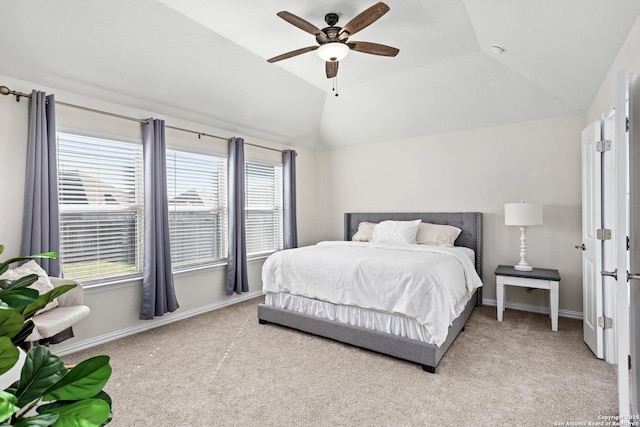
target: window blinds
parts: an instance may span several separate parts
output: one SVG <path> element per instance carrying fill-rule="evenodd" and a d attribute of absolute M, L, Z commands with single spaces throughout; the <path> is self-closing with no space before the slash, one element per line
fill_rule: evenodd
<path fill-rule="evenodd" d="M 251 162 L 245 162 L 245 199 L 246 221 L 245 220 L 247 252 L 248 256 L 269 253 L 282 249 L 283 244 L 282 201 L 282 166 Z"/>
<path fill-rule="evenodd" d="M 169 219 L 171 242 L 172 266 L 176 270 L 212 263 L 226 257 L 226 159 L 210 155 L 198 154 L 174 150 L 167 150 L 167 168 Z"/>
<path fill-rule="evenodd" d="M 59 190 L 61 241 L 61 260 L 65 277 L 86 283 L 107 279 L 117 279 L 140 274 L 142 269 L 143 195 L 143 179 L 142 146 L 138 143 L 58 133 Z M 227 257 L 227 160 L 223 157 L 167 149 L 167 175 L 172 264 L 175 270 L 186 269 L 221 261 Z M 245 162 L 245 192 L 247 254 L 253 256 L 270 253 L 282 249 L 282 165 L 254 162 Z"/>
<path fill-rule="evenodd" d="M 70 279 L 88 281 L 136 274 L 141 271 L 141 238 L 143 219 L 142 200 L 142 148 L 141 144 L 64 134 L 58 134 L 59 194 L 61 238 L 61 258 L 64 276 Z"/>

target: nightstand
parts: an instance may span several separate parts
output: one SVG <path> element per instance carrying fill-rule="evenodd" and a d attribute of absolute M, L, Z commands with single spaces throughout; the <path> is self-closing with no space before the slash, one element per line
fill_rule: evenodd
<path fill-rule="evenodd" d="M 550 315 L 552 327 L 552 331 L 558 331 L 558 317 L 559 289 L 560 275 L 558 270 L 550 269 L 535 268 L 531 271 L 522 271 L 516 270 L 513 266 L 499 265 L 495 272 L 496 278 L 497 312 L 497 320 L 502 322 L 504 310 L 504 288 L 506 285 L 540 289 L 545 289 L 550 291 Z"/>

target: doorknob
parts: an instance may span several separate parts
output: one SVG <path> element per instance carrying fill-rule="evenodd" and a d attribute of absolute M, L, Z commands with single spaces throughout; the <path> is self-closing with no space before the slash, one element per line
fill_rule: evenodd
<path fill-rule="evenodd" d="M 607 276 L 612 277 L 617 280 L 617 270 L 616 268 L 613 272 L 605 271 L 601 271 L 601 275 L 603 276 Z"/>
<path fill-rule="evenodd" d="M 574 246 L 576 249 L 585 251 L 586 249 L 585 245 L 584 244 L 583 242 L 581 245 L 576 245 Z"/>

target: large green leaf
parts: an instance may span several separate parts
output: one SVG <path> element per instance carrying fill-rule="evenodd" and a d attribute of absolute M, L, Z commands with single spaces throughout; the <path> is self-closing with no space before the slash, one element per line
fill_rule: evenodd
<path fill-rule="evenodd" d="M 44 394 L 44 401 L 56 400 L 78 400 L 91 398 L 101 391 L 111 375 L 112 369 L 109 364 L 110 356 L 103 355 L 96 356 L 81 362 L 72 369 L 61 379 L 47 390 Z"/>
<path fill-rule="evenodd" d="M 30 350 L 27 354 L 26 360 L 21 373 L 21 377 L 15 393 L 18 398 L 18 403 L 21 407 L 41 397 L 46 390 L 58 381 L 66 372 L 63 362 L 59 357 L 52 355 L 46 347 L 42 346 L 36 346 Z"/>
<path fill-rule="evenodd" d="M 91 398 L 94 398 L 103 400 L 106 402 L 107 402 L 110 407 L 112 406 L 112 400 L 110 396 L 104 391 L 101 391 Z"/>
<path fill-rule="evenodd" d="M 0 299 L 13 308 L 18 308 L 27 306 L 37 301 L 39 297 L 39 294 L 37 290 L 29 288 L 19 288 L 15 289 L 5 290 L 0 293 Z"/>
<path fill-rule="evenodd" d="M 12 343 L 10 338 L 6 337 L 0 337 L 0 375 L 4 374 L 12 368 L 17 362 L 19 358 L 19 351 L 17 347 Z"/>
<path fill-rule="evenodd" d="M 112 400 L 110 396 L 105 392 L 101 391 L 92 398 L 99 399 L 100 399 L 104 401 L 108 404 L 111 409 L 112 407 Z M 109 416 L 107 420 L 103 423 L 103 425 L 111 422 L 113 417 L 113 412 L 111 411 Z"/>
<path fill-rule="evenodd" d="M 21 330 L 13 336 L 12 341 L 14 345 L 18 347 L 22 346 L 26 340 L 32 332 L 35 326 L 31 319 L 27 319 L 24 323 Z"/>
<path fill-rule="evenodd" d="M 28 305 L 21 310 L 21 314 L 26 318 L 30 317 L 34 314 L 40 309 L 44 307 L 49 303 L 59 296 L 69 291 L 77 286 L 76 284 L 66 284 L 58 286 L 51 290 L 39 296 L 36 301 Z"/>
<path fill-rule="evenodd" d="M 50 409 L 51 413 L 55 413 L 59 414 L 59 419 L 52 425 L 55 427 L 98 427 L 108 420 L 110 416 L 111 410 L 109 406 L 104 400 L 98 399 L 84 399 L 86 400 L 77 401 L 67 405 Z"/>
<path fill-rule="evenodd" d="M 0 391 L 0 422 L 6 420 L 19 410 L 19 406 L 16 406 L 17 402 L 17 398 L 12 394 L 5 391 Z"/>
<path fill-rule="evenodd" d="M 46 414 L 40 414 L 36 416 L 31 416 L 27 418 L 22 419 L 17 422 L 13 424 L 13 427 L 48 427 L 54 424 L 59 417 L 59 415 L 54 413 L 50 413 Z"/>
<path fill-rule="evenodd" d="M 40 277 L 36 274 L 30 274 L 19 278 L 11 280 L 5 279 L 0 280 L 0 287 L 5 290 L 8 290 L 22 287 L 26 287 L 36 282 Z"/>
<path fill-rule="evenodd" d="M 59 408 L 66 406 L 74 402 L 72 401 L 55 401 L 53 402 L 39 405 L 36 409 L 39 414 L 52 413 Z M 112 401 L 110 396 L 104 391 L 101 391 L 90 399 L 103 400 L 111 409 L 112 405 Z M 109 417 L 101 424 L 105 425 L 111 422 L 113 417 L 113 413 L 110 409 Z"/>
<path fill-rule="evenodd" d="M 20 257 L 12 258 L 4 262 L 0 263 L 0 274 L 6 272 L 10 264 L 17 262 L 22 261 L 39 258 L 43 258 L 54 259 L 58 257 L 58 252 L 46 252 L 48 253 L 43 253 Z"/>
<path fill-rule="evenodd" d="M 6 337 L 11 338 L 20 331 L 24 323 L 24 319 L 22 315 L 16 311 L 12 309 L 0 309 L 0 337 Z"/>

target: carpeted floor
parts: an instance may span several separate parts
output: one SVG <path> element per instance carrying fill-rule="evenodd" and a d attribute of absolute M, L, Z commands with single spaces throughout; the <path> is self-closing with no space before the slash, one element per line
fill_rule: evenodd
<path fill-rule="evenodd" d="M 114 419 L 110 426 L 144 427 L 179 426 L 552 426 L 567 422 L 598 421 L 600 416 L 617 414 L 616 366 L 597 360 L 582 340 L 582 321 L 560 318 L 558 332 L 551 332 L 548 316 L 508 310 L 503 323 L 495 320 L 495 307 L 477 307 L 466 327 L 441 361 L 436 374 L 428 374 L 417 365 L 277 326 L 258 324 L 255 310 L 260 298 L 245 302 L 63 357 L 66 363 L 76 363 L 95 354 L 110 354 L 113 374 L 106 388 L 114 403 Z"/>

